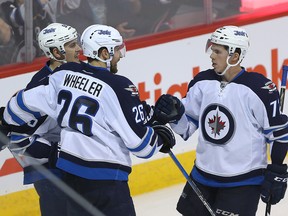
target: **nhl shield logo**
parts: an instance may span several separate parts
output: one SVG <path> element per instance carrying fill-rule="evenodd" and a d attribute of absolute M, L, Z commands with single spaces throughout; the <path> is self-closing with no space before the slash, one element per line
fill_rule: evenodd
<path fill-rule="evenodd" d="M 232 115 L 229 110 L 225 107 L 219 104 L 212 104 L 205 109 L 201 118 L 201 126 L 202 132 L 204 139 L 214 144 L 223 145 L 225 144 L 233 137 L 235 129 L 235 121 Z"/>

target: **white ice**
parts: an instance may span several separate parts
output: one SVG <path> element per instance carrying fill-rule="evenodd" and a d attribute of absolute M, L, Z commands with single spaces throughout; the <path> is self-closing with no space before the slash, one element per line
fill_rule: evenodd
<path fill-rule="evenodd" d="M 133 198 L 136 210 L 137 216 L 181 216 L 181 214 L 177 212 L 176 207 L 177 202 L 180 195 L 182 191 L 184 184 L 180 184 L 174 186 L 159 190 L 141 195 L 135 196 Z M 288 193 L 287 191 L 285 198 L 275 205 L 272 205 L 271 210 L 271 216 L 288 216 Z M 265 216 L 265 204 L 260 199 L 258 209 L 256 216 Z"/>

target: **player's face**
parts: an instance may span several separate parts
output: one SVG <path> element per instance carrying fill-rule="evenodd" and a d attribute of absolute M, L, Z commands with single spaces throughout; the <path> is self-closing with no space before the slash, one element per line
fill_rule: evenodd
<path fill-rule="evenodd" d="M 81 48 L 78 43 L 77 39 L 75 39 L 71 41 L 66 43 L 64 46 L 65 52 L 66 52 L 65 57 L 66 55 L 66 61 L 69 62 L 75 62 L 79 63 L 80 62 L 79 59 L 79 54 L 81 50 Z"/>
<path fill-rule="evenodd" d="M 213 67 L 215 72 L 217 73 L 221 73 L 225 70 L 227 66 L 227 62 L 228 52 L 223 45 L 212 44 L 211 47 L 211 52 L 210 57 L 212 61 L 212 67 Z"/>
<path fill-rule="evenodd" d="M 120 49 L 118 48 L 120 47 L 115 47 L 114 51 L 114 55 L 110 63 L 110 72 L 114 73 L 115 75 L 118 71 L 117 64 L 120 60 L 120 57 L 121 59 L 123 55 L 122 54 Z"/>

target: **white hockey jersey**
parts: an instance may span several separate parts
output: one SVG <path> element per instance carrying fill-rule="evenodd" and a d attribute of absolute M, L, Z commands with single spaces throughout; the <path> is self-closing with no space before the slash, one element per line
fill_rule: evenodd
<path fill-rule="evenodd" d="M 30 184 L 45 178 L 47 178 L 38 171 L 36 166 L 43 166 L 48 169 L 52 172 L 59 177 L 61 177 L 61 172 L 59 169 L 55 169 L 55 161 L 57 158 L 57 147 L 60 140 L 60 128 L 55 120 L 46 116 L 34 115 L 34 119 L 29 122 L 20 126 L 18 125 L 12 125 L 10 135 L 9 133 L 10 143 L 9 148 L 11 152 L 16 159 L 21 165 L 24 173 L 23 184 Z M 32 88 L 35 86 L 39 85 L 39 82 L 49 76 L 54 72 L 49 68 L 50 62 L 48 60 L 44 67 L 35 74 L 27 85 L 27 88 Z"/>
<path fill-rule="evenodd" d="M 190 82 L 188 91 L 186 96 L 182 101 L 185 107 L 185 114 L 177 124 L 171 124 L 174 131 L 182 136 L 186 140 L 199 128 L 199 136 L 196 151 L 196 159 L 195 163 L 198 172 L 207 177 L 219 181 L 236 181 L 262 175 L 267 165 L 267 142 L 272 144 L 277 142 L 287 146 L 288 140 L 287 116 L 279 112 L 279 94 L 275 85 L 271 81 L 260 74 L 256 73 L 248 73 L 243 69 L 231 82 L 227 83 L 221 82 L 221 78 L 212 70 L 201 72 Z"/>
<path fill-rule="evenodd" d="M 153 128 L 144 125 L 145 115 L 142 105 L 139 98 L 138 91 L 134 84 L 128 79 L 122 76 L 112 74 L 105 68 L 94 67 L 85 63 L 67 63 L 62 66 L 47 79 L 40 83 L 39 86 L 29 89 L 19 91 L 17 95 L 11 99 L 4 113 L 4 119 L 9 124 L 16 125 L 20 125 L 33 119 L 37 116 L 42 116 L 46 114 L 56 120 L 61 127 L 61 139 L 60 143 L 61 147 L 57 167 L 65 171 L 84 178 L 98 180 L 128 180 L 128 175 L 131 171 L 131 161 L 129 151 L 141 158 L 148 158 L 158 152 L 163 143 L 161 138 L 154 132 Z"/>

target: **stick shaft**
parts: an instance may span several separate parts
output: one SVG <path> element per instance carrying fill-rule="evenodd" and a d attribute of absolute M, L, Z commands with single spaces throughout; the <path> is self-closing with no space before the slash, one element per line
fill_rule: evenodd
<path fill-rule="evenodd" d="M 284 65 L 282 68 L 282 76 L 281 80 L 280 95 L 280 108 L 281 112 L 283 112 L 284 104 L 285 94 L 286 90 L 287 78 L 288 66 Z"/>
<path fill-rule="evenodd" d="M 216 216 L 215 212 L 214 212 L 209 204 L 206 200 L 201 192 L 198 188 L 197 186 L 187 173 L 176 157 L 170 149 L 169 154 L 170 156 L 176 165 L 182 173 L 192 188 L 204 205 L 210 213 L 212 216 Z"/>
<path fill-rule="evenodd" d="M 271 209 L 271 205 L 269 201 L 266 205 L 265 216 L 270 216 Z"/>
<path fill-rule="evenodd" d="M 286 89 L 287 79 L 288 66 L 284 65 L 283 64 L 282 71 L 281 85 L 280 90 L 280 108 L 281 112 L 283 112 L 285 96 Z M 266 205 L 265 214 L 265 216 L 270 216 L 271 210 L 271 204 L 269 201 Z"/>

